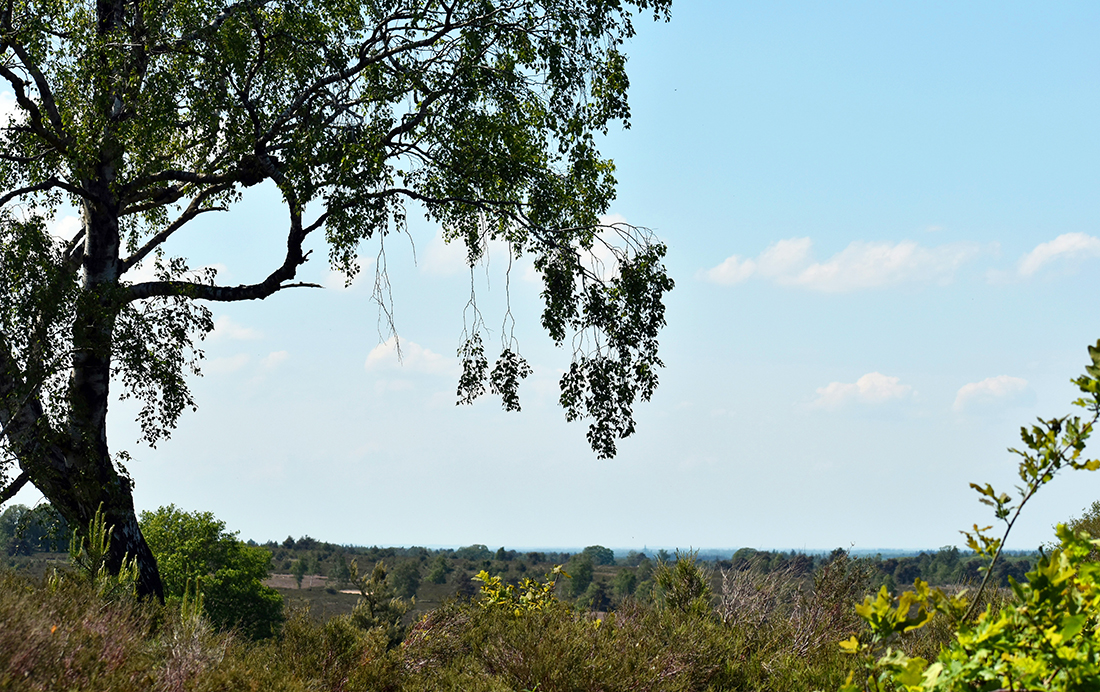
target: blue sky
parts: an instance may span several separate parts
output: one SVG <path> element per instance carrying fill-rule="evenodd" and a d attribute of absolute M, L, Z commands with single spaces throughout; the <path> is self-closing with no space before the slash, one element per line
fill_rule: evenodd
<path fill-rule="evenodd" d="M 629 46 L 633 127 L 609 134 L 603 147 L 618 165 L 619 197 L 610 214 L 653 229 L 669 246 L 668 265 L 676 282 L 661 343 L 666 366 L 655 400 L 637 407 L 638 431 L 611 461 L 598 460 L 586 445 L 584 424 L 567 424 L 556 402 L 556 380 L 570 358 L 538 330 L 538 289 L 526 264 L 513 267 L 510 289 L 520 345 L 536 372 L 521 388 L 522 413 L 505 414 L 491 397 L 471 407 L 454 407 L 457 349 L 471 280 L 460 250 L 442 245 L 438 227 L 414 219 L 409 238 L 390 238 L 385 247 L 404 362 L 395 359 L 370 298 L 377 245 L 364 247 L 365 276 L 345 291 L 316 254 L 304 274 L 333 288 L 285 292 L 261 303 L 213 307 L 219 329 L 206 342 L 205 376 L 194 383 L 200 411 L 185 415 L 174 437 L 153 450 L 139 446 L 130 404 L 114 405 L 110 442 L 130 450 L 139 508 L 168 504 L 213 512 L 244 538 L 281 539 L 290 534 L 354 544 L 626 547 L 921 548 L 960 543 L 958 530 L 993 519 L 966 484 L 980 481 L 1011 490 L 1019 425 L 1072 411 L 1073 385 L 1100 330 L 1096 277 L 1100 271 L 1100 43 L 1100 8 L 1091 3 L 782 3 L 681 2 L 668 25 L 643 23 Z M 199 224 L 169 250 L 216 267 L 227 284 L 255 280 L 279 261 L 283 218 L 270 190 L 259 189 L 234 213 Z M 1051 538 L 1051 527 L 1100 498 L 1100 475 L 1079 473 L 1058 479 L 1025 512 L 1008 547 L 1028 550 Z M 494 254 L 475 274 L 479 303 L 496 338 L 503 318 L 505 259 Z"/>

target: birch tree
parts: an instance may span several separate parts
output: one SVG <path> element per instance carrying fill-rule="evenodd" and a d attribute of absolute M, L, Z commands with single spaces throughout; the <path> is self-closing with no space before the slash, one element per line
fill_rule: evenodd
<path fill-rule="evenodd" d="M 410 208 L 443 226 L 447 240 L 464 244 L 471 265 L 480 260 L 489 241 L 502 241 L 515 257 L 530 255 L 543 280 L 541 325 L 572 361 L 560 384 L 566 418 L 589 418 L 588 438 L 599 456 L 615 454 L 615 441 L 634 431 L 633 405 L 650 397 L 658 380 L 657 335 L 664 322 L 663 294 L 673 287 L 662 264 L 665 247 L 642 228 L 599 223 L 614 195 L 613 165 L 596 149 L 599 134 L 629 119 L 623 45 L 640 19 L 668 20 L 671 0 L 7 0 L 0 8 L 0 83 L 14 95 L 15 111 L 0 136 L 0 502 L 33 483 L 74 528 L 85 526 L 100 506 L 112 531 L 110 566 L 117 571 L 125 555 L 138 563 L 140 594 L 163 596 L 158 570 L 135 517 L 125 454 L 108 446 L 106 423 L 112 393 L 139 401 L 143 441 L 155 446 L 171 433 L 183 411 L 196 405 L 187 383 L 202 355 L 196 344 L 212 329 L 210 303 L 268 299 L 281 291 L 311 287 L 297 278 L 310 236 L 323 236 L 332 267 L 353 278 L 362 246 L 404 230 Z M 211 270 L 194 270 L 171 247 L 203 214 L 230 213 L 246 188 L 261 184 L 277 187 L 285 225 L 265 230 L 270 242 L 286 248 L 281 263 L 243 285 L 223 285 Z M 507 409 L 519 409 L 518 385 L 531 370 L 511 340 L 487 355 L 483 330 L 476 325 L 457 339 L 464 366 L 457 390 L 460 403 L 492 391 Z M 76 209 L 81 229 L 69 241 L 50 235 L 49 222 L 63 209 Z M 590 263 L 594 254 L 613 258 L 610 272 Z"/>

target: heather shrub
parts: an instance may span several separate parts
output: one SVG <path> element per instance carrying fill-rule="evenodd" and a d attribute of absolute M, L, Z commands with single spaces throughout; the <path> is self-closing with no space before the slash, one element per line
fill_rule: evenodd
<path fill-rule="evenodd" d="M 707 570 L 689 554 L 681 554 L 677 563 L 665 562 L 661 599 L 654 601 L 625 600 L 620 608 L 599 619 L 552 598 L 554 573 L 541 585 L 529 579 L 514 588 L 483 572 L 481 596 L 478 602 L 451 602 L 431 612 L 414 625 L 402 648 L 405 676 L 402 689 L 554 690 L 803 690 L 838 684 L 846 677 L 848 663 L 834 643 L 840 632 L 830 631 L 812 662 L 778 646 L 759 646 L 759 627 L 746 627 L 735 619 L 724 622 L 708 603 Z M 777 632 L 766 640 L 776 643 L 783 638 Z M 786 627 L 781 620 L 767 627 Z"/>
<path fill-rule="evenodd" d="M 155 678 L 157 661 L 144 643 L 152 633 L 154 623 L 153 610 L 125 599 L 109 601 L 88 581 L 73 579 L 56 580 L 49 585 L 35 584 L 8 571 L 0 574 L 0 689 L 37 691 L 58 690 L 114 690 L 121 691 L 148 689 Z"/>

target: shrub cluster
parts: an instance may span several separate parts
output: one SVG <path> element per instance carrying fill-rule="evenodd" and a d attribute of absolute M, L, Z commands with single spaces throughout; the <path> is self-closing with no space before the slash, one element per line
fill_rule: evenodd
<path fill-rule="evenodd" d="M 620 609 L 598 618 L 553 597 L 553 582 L 530 582 L 528 590 L 514 590 L 485 574 L 484 592 L 474 599 L 450 601 L 417 620 L 402 641 L 394 642 L 392 592 L 382 568 L 359 580 L 365 592 L 377 594 L 373 606 L 361 605 L 362 612 L 319 622 L 301 610 L 290 613 L 278 636 L 256 642 L 231 630 L 217 631 L 198 607 L 186 600 L 162 606 L 137 602 L 131 597 L 105 596 L 90 580 L 61 576 L 53 587 L 7 573 L 0 585 L 0 688 L 18 690 L 342 690 L 561 690 L 800 690 L 837 687 L 845 678 L 852 662 L 834 645 L 801 650 L 791 646 L 791 621 L 780 616 L 747 626 L 735 619 L 724 620 L 711 606 L 707 572 L 687 554 L 677 561 L 658 565 L 659 597 L 646 602 L 630 598 Z M 821 632 L 822 642 L 834 642 L 852 633 L 847 622 Z M 832 598 L 832 580 L 804 599 Z"/>

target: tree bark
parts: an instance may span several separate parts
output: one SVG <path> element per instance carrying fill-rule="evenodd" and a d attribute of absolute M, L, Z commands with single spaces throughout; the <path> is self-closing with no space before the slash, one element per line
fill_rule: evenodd
<path fill-rule="evenodd" d="M 87 389 L 100 393 L 81 405 L 93 415 L 84 417 L 103 423 L 94 430 L 82 430 L 76 417 L 70 417 L 68 434 L 60 434 L 51 428 L 38 399 L 23 380 L 5 339 L 0 333 L 0 420 L 8 446 L 19 461 L 21 471 L 44 495 L 75 530 L 85 532 L 97 510 L 101 510 L 111 535 L 107 559 L 107 569 L 116 575 L 126 560 L 134 560 L 138 568 L 137 593 L 143 597 L 154 597 L 163 600 L 163 590 L 156 561 L 142 535 L 136 519 L 130 481 L 119 474 L 107 453 L 105 427 L 108 391 L 105 383 Z M 109 370 L 109 359 L 99 365 Z"/>
<path fill-rule="evenodd" d="M 117 574 L 127 560 L 135 560 L 138 570 L 137 595 L 163 600 L 163 589 L 156 561 L 143 536 L 137 522 L 130 479 L 120 474 L 109 454 L 106 431 L 110 387 L 113 332 L 120 305 L 120 248 L 119 215 L 121 207 L 116 184 L 124 154 L 119 133 L 123 94 L 120 90 L 134 74 L 115 74 L 107 68 L 94 81 L 95 99 L 104 110 L 105 119 L 95 162 L 78 176 L 83 197 L 83 251 L 81 255 L 82 283 L 72 333 L 72 374 L 69 382 L 67 430 L 58 432 L 59 444 L 50 447 L 49 453 L 27 456 L 22 463 L 31 480 L 76 531 L 84 534 L 97 511 L 101 511 L 111 536 L 105 565 L 112 574 Z M 121 0 L 96 0 L 97 31 L 104 39 L 125 23 L 126 3 Z M 111 64 L 105 53 L 100 60 L 105 68 Z"/>

